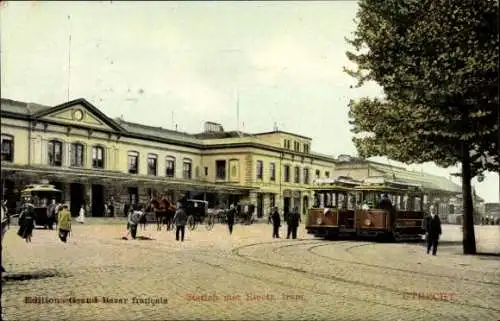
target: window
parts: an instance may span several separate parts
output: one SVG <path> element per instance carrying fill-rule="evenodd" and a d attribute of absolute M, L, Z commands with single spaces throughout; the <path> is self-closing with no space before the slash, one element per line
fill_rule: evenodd
<path fill-rule="evenodd" d="M 168 156 L 166 159 L 166 177 L 175 177 L 175 158 L 173 157 Z"/>
<path fill-rule="evenodd" d="M 294 182 L 296 183 L 300 183 L 300 169 L 297 165 L 295 168 L 294 178 Z"/>
<path fill-rule="evenodd" d="M 300 143 L 296 141 L 294 141 L 294 151 L 295 151 L 299 152 L 300 150 Z"/>
<path fill-rule="evenodd" d="M 290 182 L 290 166 L 288 165 L 284 165 L 284 181 L 286 182 Z"/>
<path fill-rule="evenodd" d="M 128 155 L 128 173 L 133 174 L 138 174 L 138 170 L 139 154 L 138 152 L 129 152 Z"/>
<path fill-rule="evenodd" d="M 205 176 L 208 176 L 208 167 L 204 167 L 204 170 Z"/>
<path fill-rule="evenodd" d="M 320 177 L 320 170 L 316 170 L 315 173 L 316 180 L 317 179 L 321 178 Z"/>
<path fill-rule="evenodd" d="M 185 159 L 183 163 L 183 178 L 186 179 L 191 179 L 192 177 L 192 164 L 191 160 L 187 159 Z"/>
<path fill-rule="evenodd" d="M 147 163 L 148 167 L 147 173 L 151 176 L 157 176 L 157 170 L 158 156 L 155 154 L 149 154 L 148 157 Z"/>
<path fill-rule="evenodd" d="M 330 177 L 330 172 L 329 171 L 325 171 L 325 177 L 328 178 Z"/>
<path fill-rule="evenodd" d="M 309 144 L 305 144 L 304 143 L 303 148 L 304 153 L 309 153 L 310 151 L 310 149 Z"/>
<path fill-rule="evenodd" d="M 304 168 L 303 170 L 304 180 L 304 184 L 309 184 L 309 168 Z"/>
<path fill-rule="evenodd" d="M 216 179 L 226 180 L 226 161 L 224 160 L 217 160 L 216 163 Z"/>
<path fill-rule="evenodd" d="M 276 172 L 275 163 L 270 163 L 270 181 L 275 181 L 276 179 Z"/>
<path fill-rule="evenodd" d="M 13 141 L 13 136 L 9 135 L 1 135 L 1 161 L 4 161 L 13 162 L 13 156 L 14 152 L 13 147 L 14 139 Z"/>
<path fill-rule="evenodd" d="M 92 149 L 92 167 L 95 168 L 103 169 L 104 167 L 104 151 L 103 147 L 99 146 L 93 146 Z"/>
<path fill-rule="evenodd" d="M 70 166 L 75 167 L 83 167 L 84 165 L 84 148 L 83 144 L 79 143 L 74 143 L 69 147 L 71 148 L 70 152 L 71 160 Z"/>
<path fill-rule="evenodd" d="M 286 139 L 284 141 L 284 148 L 286 149 L 290 149 L 290 140 Z"/>
<path fill-rule="evenodd" d="M 257 165 L 256 170 L 256 175 L 257 179 L 263 179 L 263 161 L 258 160 L 256 164 Z"/>
<path fill-rule="evenodd" d="M 62 142 L 54 140 L 52 140 L 48 142 L 48 164 L 52 166 L 62 166 Z"/>

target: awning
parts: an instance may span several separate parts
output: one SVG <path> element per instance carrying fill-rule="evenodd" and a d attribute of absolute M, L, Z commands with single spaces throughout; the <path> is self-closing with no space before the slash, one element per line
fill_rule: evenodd
<path fill-rule="evenodd" d="M 63 182 L 73 182 L 97 184 L 119 184 L 122 186 L 149 186 L 156 189 L 187 190 L 205 192 L 213 192 L 243 195 L 256 189 L 237 185 L 227 184 L 216 184 L 202 181 L 173 179 L 166 177 L 136 175 L 132 175 L 116 171 L 103 171 L 84 169 L 75 169 L 44 167 L 34 167 L 10 165 L 4 165 L 1 169 L 3 177 L 7 178 L 11 175 L 20 175 L 39 178 L 43 175 L 43 178 Z"/>

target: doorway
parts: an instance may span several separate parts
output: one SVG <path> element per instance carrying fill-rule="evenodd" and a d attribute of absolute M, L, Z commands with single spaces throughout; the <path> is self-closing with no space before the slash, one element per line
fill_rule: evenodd
<path fill-rule="evenodd" d="M 71 183 L 70 186 L 70 211 L 72 216 L 74 217 L 79 215 L 79 211 L 82 205 L 85 205 L 85 188 L 83 184 L 75 183 Z"/>
<path fill-rule="evenodd" d="M 289 197 L 284 197 L 284 205 L 283 209 L 284 213 L 288 213 L 290 212 L 290 208 L 291 198 Z"/>
<path fill-rule="evenodd" d="M 258 194 L 257 195 L 257 216 L 258 218 L 262 218 L 263 216 L 264 204 L 263 200 L 264 198 L 264 194 L 260 193 Z"/>
<path fill-rule="evenodd" d="M 301 214 L 306 215 L 309 207 L 309 203 L 308 196 L 304 196 L 303 199 L 303 213 Z"/>
<path fill-rule="evenodd" d="M 128 191 L 129 204 L 132 204 L 137 205 L 139 202 L 139 195 L 138 188 L 136 187 L 130 187 L 129 186 Z"/>
<path fill-rule="evenodd" d="M 92 197 L 91 206 L 91 215 L 94 217 L 103 217 L 104 215 L 104 189 L 103 185 L 92 185 L 92 189 L 91 193 Z"/>

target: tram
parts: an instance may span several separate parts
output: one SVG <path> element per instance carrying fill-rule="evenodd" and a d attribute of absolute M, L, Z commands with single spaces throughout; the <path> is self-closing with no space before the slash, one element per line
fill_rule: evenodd
<path fill-rule="evenodd" d="M 356 220 L 357 236 L 389 238 L 396 241 L 401 240 L 420 240 L 425 232 L 422 227 L 422 223 L 425 215 L 423 208 L 424 194 L 421 185 L 387 179 L 383 177 L 372 177 L 364 180 L 362 184 L 358 185 L 353 189 L 359 192 L 361 204 L 361 208 L 356 208 Z"/>
<path fill-rule="evenodd" d="M 355 215 L 356 201 L 356 193 L 360 193 L 353 188 L 362 183 L 349 177 L 340 176 L 336 178 L 331 178 L 317 179 L 313 188 L 314 192 L 314 203 L 312 208 L 308 212 L 308 216 L 306 222 L 306 229 L 308 234 L 312 234 L 318 237 L 334 238 L 340 234 L 351 234 L 356 233 L 356 219 Z"/>
<path fill-rule="evenodd" d="M 61 203 L 63 195 L 61 190 L 56 189 L 54 185 L 46 184 L 31 184 L 26 186 L 24 190 L 21 191 L 21 196 L 23 203 L 30 203 L 34 206 L 35 212 L 35 226 L 43 226 L 52 229 L 55 222 L 54 219 L 50 220 L 47 215 L 47 210 L 50 203 L 52 199 L 56 199 L 56 203 Z"/>

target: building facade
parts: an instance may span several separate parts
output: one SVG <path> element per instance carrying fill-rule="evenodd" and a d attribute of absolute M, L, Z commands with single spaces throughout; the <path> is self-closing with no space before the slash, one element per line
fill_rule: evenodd
<path fill-rule="evenodd" d="M 439 214 L 446 221 L 450 215 L 459 213 L 461 187 L 446 178 L 344 155 L 337 158 L 312 152 L 312 138 L 277 130 L 270 132 L 251 134 L 235 131 L 225 131 L 219 123 L 206 122 L 202 133 L 192 134 L 110 118 L 84 99 L 78 99 L 56 106 L 49 106 L 2 99 L 1 104 L 2 197 L 8 201 L 9 207 L 15 207 L 24 186 L 46 180 L 62 191 L 64 200 L 70 203 L 72 215 L 77 215 L 80 206 L 84 204 L 91 216 L 104 216 L 104 203 L 113 203 L 116 215 L 124 215 L 122 210 L 125 203 L 147 203 L 155 195 L 166 194 L 174 201 L 185 195 L 190 198 L 207 200 L 210 207 L 218 207 L 237 202 L 255 205 L 258 217 L 268 216 L 272 207 L 277 206 L 281 212 L 292 210 L 295 206 L 304 215 L 312 204 L 312 188 L 316 179 L 345 176 L 360 180 L 370 177 L 382 177 L 421 184 L 425 191 L 424 203 L 437 204 Z"/>
<path fill-rule="evenodd" d="M 45 179 L 64 192 L 64 200 L 70 203 L 72 214 L 76 216 L 80 206 L 84 203 L 90 216 L 103 216 L 105 203 L 112 202 L 116 210 L 115 215 L 123 215 L 120 210 L 125 203 L 147 203 L 152 196 L 166 193 L 174 201 L 185 195 L 191 198 L 208 200 L 211 207 L 234 202 L 245 202 L 256 205 L 257 215 L 261 217 L 268 214 L 271 207 L 278 206 L 283 212 L 296 207 L 304 213 L 311 203 L 311 193 L 309 189 L 315 177 L 329 177 L 334 174 L 336 160 L 332 157 L 311 152 L 312 139 L 307 137 L 281 131 L 253 134 L 237 132 L 225 132 L 219 124 L 207 122 L 203 133 L 191 134 L 129 122 L 122 119 L 111 119 L 85 99 L 78 99 L 56 106 L 49 106 L 1 99 L 2 186 L 4 198 L 8 200 L 10 207 L 14 207 L 24 186 Z"/>

